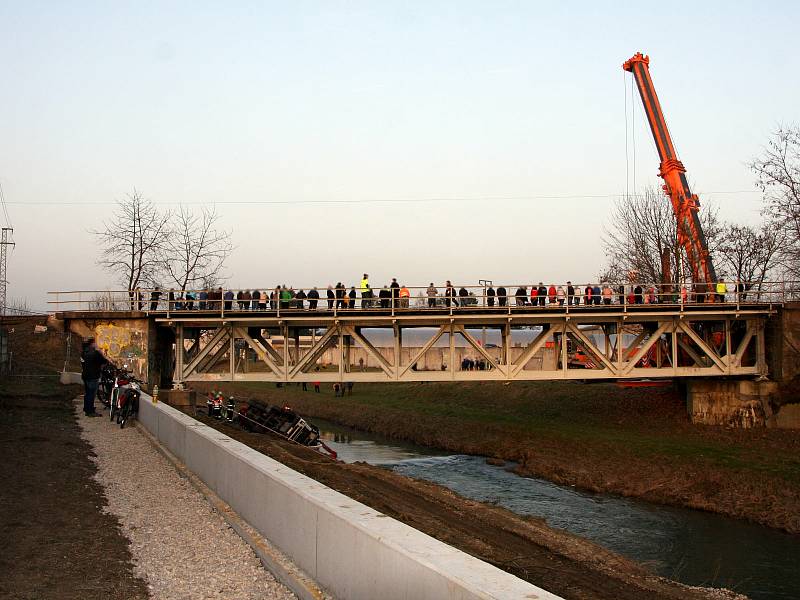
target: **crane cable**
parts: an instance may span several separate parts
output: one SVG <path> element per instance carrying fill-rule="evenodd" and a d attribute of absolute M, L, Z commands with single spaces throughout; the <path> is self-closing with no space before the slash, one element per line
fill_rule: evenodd
<path fill-rule="evenodd" d="M 630 180 L 629 169 L 629 159 L 628 140 L 629 136 L 628 129 L 628 118 L 627 95 L 627 88 L 626 73 L 623 69 L 622 73 L 623 81 L 624 113 L 625 113 L 625 164 L 626 180 L 625 193 L 626 201 L 629 197 L 629 184 Z"/>
<path fill-rule="evenodd" d="M 636 104 L 634 95 L 635 79 L 632 74 L 631 79 L 631 115 L 632 149 L 632 160 L 633 166 L 632 173 L 632 177 L 634 193 L 636 193 L 636 147 L 635 132 L 636 128 L 635 113 L 635 108 Z"/>

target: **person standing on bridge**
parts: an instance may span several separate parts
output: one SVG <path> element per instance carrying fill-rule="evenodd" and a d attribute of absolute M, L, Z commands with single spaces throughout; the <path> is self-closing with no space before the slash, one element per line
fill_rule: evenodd
<path fill-rule="evenodd" d="M 726 300 L 727 286 L 723 279 L 721 279 L 717 282 L 716 286 L 717 302 L 724 303 Z"/>
<path fill-rule="evenodd" d="M 450 307 L 452 303 L 454 306 L 458 306 L 458 302 L 455 298 L 456 294 L 455 290 L 450 280 L 446 280 L 445 301 L 445 306 Z"/>
<path fill-rule="evenodd" d="M 327 300 L 328 310 L 332 310 L 334 306 L 335 296 L 335 294 L 332 285 L 329 284 L 328 288 L 327 289 Z"/>
<path fill-rule="evenodd" d="M 251 292 L 251 310 L 255 311 L 258 310 L 261 297 L 261 293 L 257 288 Z"/>
<path fill-rule="evenodd" d="M 150 297 L 150 311 L 154 311 L 158 309 L 159 300 L 161 295 L 160 287 L 155 285 L 155 289 L 151 292 Z"/>
<path fill-rule="evenodd" d="M 361 297 L 362 299 L 361 304 L 361 308 L 365 309 L 370 307 L 370 301 L 372 294 L 369 283 L 369 277 L 367 273 L 364 273 L 360 285 Z"/>
<path fill-rule="evenodd" d="M 379 295 L 380 303 L 381 308 L 388 309 L 390 306 L 392 297 L 392 293 L 387 286 L 383 285 L 385 286 L 379 291 Z"/>
<path fill-rule="evenodd" d="M 400 307 L 403 308 L 408 309 L 410 304 L 410 292 L 408 288 L 403 284 L 399 289 Z"/>
<path fill-rule="evenodd" d="M 428 299 L 428 308 L 436 308 L 436 300 L 438 295 L 438 291 L 433 282 L 432 281 L 426 291 Z"/>
<path fill-rule="evenodd" d="M 399 285 L 396 278 L 392 278 L 392 281 L 390 285 L 390 289 L 392 298 L 392 308 L 397 308 L 398 306 Z"/>
<path fill-rule="evenodd" d="M 486 305 L 489 307 L 494 307 L 495 303 L 495 299 L 496 293 L 493 287 L 489 286 L 486 292 Z"/>
<path fill-rule="evenodd" d="M 224 296 L 224 307 L 226 311 L 231 311 L 234 297 L 233 291 L 229 289 L 229 290 L 225 291 Z"/>
<path fill-rule="evenodd" d="M 102 366 L 109 362 L 103 354 L 97 349 L 94 338 L 89 338 L 81 357 L 82 369 L 82 378 L 85 390 L 84 397 L 84 412 L 87 417 L 97 417 L 101 415 L 96 412 L 94 406 L 94 401 L 98 387 Z"/>
<path fill-rule="evenodd" d="M 317 306 L 319 298 L 319 293 L 317 287 L 315 287 L 309 291 L 307 296 L 309 301 L 309 310 L 317 310 Z"/>
<path fill-rule="evenodd" d="M 547 287 L 540 280 L 537 290 L 537 297 L 539 307 L 545 307 L 548 293 Z"/>
<path fill-rule="evenodd" d="M 498 305 L 501 307 L 505 307 L 507 304 L 507 291 L 505 287 L 501 286 L 497 288 L 497 293 Z"/>
<path fill-rule="evenodd" d="M 574 300 L 575 296 L 575 288 L 572 284 L 571 281 L 567 281 L 567 295 L 566 299 L 567 301 L 567 305 L 573 305 Z"/>
<path fill-rule="evenodd" d="M 348 294 L 348 307 L 351 309 L 356 309 L 356 305 L 357 293 L 355 287 L 351 285 L 351 289 Z"/>

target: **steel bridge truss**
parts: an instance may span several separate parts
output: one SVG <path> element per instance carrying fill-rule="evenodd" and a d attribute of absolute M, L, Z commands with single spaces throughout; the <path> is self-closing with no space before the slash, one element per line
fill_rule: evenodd
<path fill-rule="evenodd" d="M 293 318 L 262 317 L 158 319 L 158 324 L 172 328 L 176 334 L 174 384 L 203 381 L 331 382 L 456 381 L 500 380 L 506 381 L 576 379 L 625 379 L 724 376 L 766 377 L 765 322 L 772 312 L 765 310 L 717 312 L 713 309 L 694 313 L 654 312 L 639 315 L 619 312 L 573 315 L 414 315 L 387 317 L 361 315 L 329 317 L 299 315 Z M 402 342 L 409 331 L 428 340 L 408 346 Z M 487 330 L 500 343 L 486 344 Z M 379 346 L 375 340 L 377 331 L 384 340 Z"/>

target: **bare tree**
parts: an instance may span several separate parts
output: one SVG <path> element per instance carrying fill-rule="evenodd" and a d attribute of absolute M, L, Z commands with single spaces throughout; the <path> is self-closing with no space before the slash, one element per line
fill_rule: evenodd
<path fill-rule="evenodd" d="M 780 251 L 781 263 L 787 274 L 793 277 L 800 277 L 800 126 L 795 124 L 788 126 L 780 126 L 772 135 L 761 156 L 753 160 L 749 165 L 757 177 L 757 184 L 764 194 L 765 212 L 776 221 L 776 224 L 784 229 L 787 238 Z"/>
<path fill-rule="evenodd" d="M 206 285 L 210 282 L 215 282 L 223 278 L 223 265 L 233 248 L 230 239 L 230 232 L 216 229 L 219 216 L 213 209 L 203 208 L 199 215 L 191 212 L 187 207 L 181 206 L 173 216 L 171 231 L 161 257 L 161 266 L 170 283 L 174 283 L 177 290 L 195 289 L 199 284 Z"/>
<path fill-rule="evenodd" d="M 161 256 L 167 240 L 170 215 L 168 211 L 162 212 L 147 198 L 135 189 L 118 203 L 111 219 L 103 223 L 103 230 L 91 231 L 100 241 L 102 253 L 98 263 L 113 274 L 129 291 L 133 303 L 133 293 L 137 288 L 154 283 L 157 279 Z"/>
<path fill-rule="evenodd" d="M 779 265 L 781 249 L 784 243 L 785 235 L 784 230 L 773 223 L 768 222 L 763 224 L 759 228 L 751 226 L 731 224 L 727 227 L 723 242 L 720 247 L 718 253 L 720 260 L 718 265 L 723 271 L 726 276 L 744 284 L 745 292 L 753 289 L 760 291 L 764 282 L 767 278 L 768 274 Z"/>
<path fill-rule="evenodd" d="M 677 223 L 671 204 L 660 191 L 654 188 L 646 188 L 643 194 L 624 197 L 617 202 L 612 211 L 611 226 L 604 231 L 603 245 L 609 263 L 601 276 L 605 280 L 625 282 L 632 273 L 640 283 L 659 284 L 668 279 L 686 279 L 691 276 L 684 252 L 677 239 Z M 712 258 L 716 252 L 722 238 L 723 228 L 719 221 L 717 209 L 705 202 L 701 207 L 700 218 Z M 668 264 L 669 270 L 665 279 L 665 268 Z"/>

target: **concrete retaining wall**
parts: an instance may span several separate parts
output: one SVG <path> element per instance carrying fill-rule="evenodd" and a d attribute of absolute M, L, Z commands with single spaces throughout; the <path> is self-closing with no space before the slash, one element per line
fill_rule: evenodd
<path fill-rule="evenodd" d="M 554 600 L 558 597 L 449 546 L 345 496 L 305 476 L 162 403 L 154 404 L 142 400 L 138 421 L 243 518 L 292 559 L 318 583 L 342 600 L 406 600 L 531 599 Z"/>

